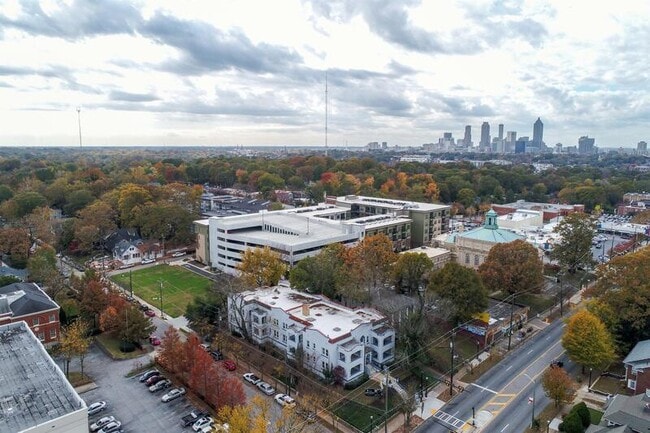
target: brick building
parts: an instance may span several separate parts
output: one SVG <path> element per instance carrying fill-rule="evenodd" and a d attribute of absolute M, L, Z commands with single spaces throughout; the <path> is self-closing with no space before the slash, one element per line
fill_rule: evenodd
<path fill-rule="evenodd" d="M 650 388 L 650 340 L 645 340 L 637 343 L 623 361 L 625 369 L 626 388 L 636 395 L 643 393 Z"/>
<path fill-rule="evenodd" d="M 59 306 L 35 283 L 14 283 L 0 288 L 0 325 L 25 321 L 36 336 L 46 347 L 58 343 L 60 335 Z"/>

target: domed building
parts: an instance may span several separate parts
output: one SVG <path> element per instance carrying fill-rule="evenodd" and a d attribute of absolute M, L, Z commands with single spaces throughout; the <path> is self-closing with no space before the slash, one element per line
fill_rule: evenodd
<path fill-rule="evenodd" d="M 486 213 L 486 218 L 483 226 L 464 232 L 457 232 L 449 234 L 445 240 L 443 247 L 449 249 L 452 253 L 453 259 L 458 263 L 464 266 L 476 269 L 484 262 L 489 252 L 494 245 L 501 243 L 508 243 L 517 240 L 525 240 L 525 237 L 507 229 L 499 229 L 497 222 L 498 214 L 492 209 Z"/>

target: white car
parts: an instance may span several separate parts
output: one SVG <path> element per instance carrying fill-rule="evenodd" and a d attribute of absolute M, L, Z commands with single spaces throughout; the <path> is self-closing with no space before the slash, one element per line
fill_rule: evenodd
<path fill-rule="evenodd" d="M 108 417 L 103 417 L 94 423 L 90 425 L 90 428 L 91 432 L 94 432 L 101 429 L 101 428 L 110 423 L 115 421 L 115 417 L 113 416 L 106 416 Z"/>
<path fill-rule="evenodd" d="M 171 390 L 167 393 L 161 397 L 162 402 L 168 402 L 180 397 L 186 393 L 186 389 L 182 387 L 178 387 Z"/>
<path fill-rule="evenodd" d="M 171 380 L 167 379 L 163 379 L 163 380 L 157 382 L 149 387 L 149 391 L 153 393 L 167 388 L 171 386 L 172 384 Z"/>
<path fill-rule="evenodd" d="M 206 427 L 210 427 L 214 424 L 214 420 L 212 418 L 208 417 L 203 417 L 199 419 L 192 425 L 192 429 L 196 432 L 200 432 Z"/>
<path fill-rule="evenodd" d="M 155 262 L 155 259 L 151 258 L 147 259 L 143 259 L 141 262 L 141 264 L 150 264 Z"/>
<path fill-rule="evenodd" d="M 172 257 L 180 257 L 185 255 L 187 253 L 183 251 L 179 251 L 174 253 L 173 252 Z"/>
<path fill-rule="evenodd" d="M 111 433 L 115 432 L 119 430 L 121 426 L 121 422 L 119 421 L 114 421 L 107 424 L 97 432 L 100 433 Z"/>
<path fill-rule="evenodd" d="M 245 373 L 244 375 L 243 373 L 243 378 L 248 382 L 254 385 L 257 385 L 261 380 L 259 377 L 252 373 Z"/>
<path fill-rule="evenodd" d="M 104 401 L 97 401 L 88 406 L 88 415 L 91 416 L 96 414 L 106 409 L 107 405 L 108 404 Z"/>
<path fill-rule="evenodd" d="M 258 382 L 256 385 L 262 392 L 268 395 L 272 395 L 275 393 L 275 389 L 269 384 L 265 382 Z"/>
<path fill-rule="evenodd" d="M 276 395 L 275 394 L 274 399 L 280 406 L 285 407 L 293 407 L 296 405 L 296 401 L 290 396 L 286 394 L 280 393 Z"/>

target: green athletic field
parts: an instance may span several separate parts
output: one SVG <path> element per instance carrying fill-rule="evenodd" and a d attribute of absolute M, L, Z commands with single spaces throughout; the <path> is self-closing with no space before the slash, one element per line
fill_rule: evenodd
<path fill-rule="evenodd" d="M 155 307 L 160 308 L 161 280 L 162 288 L 163 312 L 168 316 L 177 317 L 185 314 L 186 306 L 196 297 L 207 293 L 211 285 L 211 281 L 204 277 L 196 274 L 181 267 L 161 264 L 137 270 L 127 271 L 120 274 L 111 276 L 112 280 L 128 292 L 130 288 L 130 282 L 132 278 L 133 293 Z"/>

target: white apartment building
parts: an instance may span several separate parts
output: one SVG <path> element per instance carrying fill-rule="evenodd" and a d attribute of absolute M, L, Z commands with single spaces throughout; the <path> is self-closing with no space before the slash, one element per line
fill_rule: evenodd
<path fill-rule="evenodd" d="M 256 344 L 269 343 L 284 351 L 289 358 L 302 361 L 303 366 L 324 377 L 328 372 L 340 367 L 345 383 L 361 378 L 371 363 L 379 367 L 394 360 L 395 354 L 395 331 L 386 324 L 387 318 L 372 308 L 349 309 L 322 296 L 299 292 L 288 287 L 279 286 L 230 295 L 228 301 L 228 317 L 231 331 L 248 334 Z"/>

